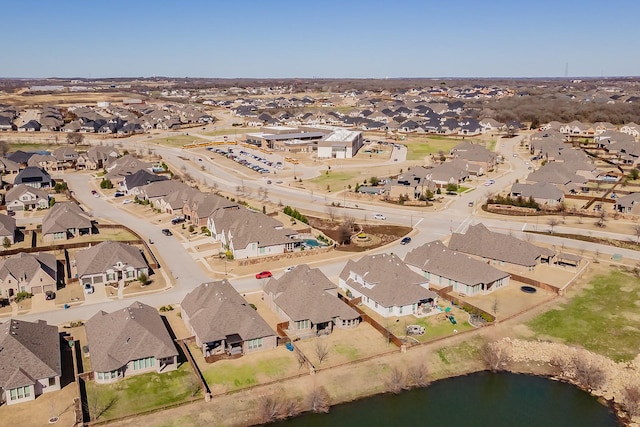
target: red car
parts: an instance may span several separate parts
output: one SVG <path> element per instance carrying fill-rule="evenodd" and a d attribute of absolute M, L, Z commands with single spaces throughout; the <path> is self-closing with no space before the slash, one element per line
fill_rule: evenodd
<path fill-rule="evenodd" d="M 264 271 L 256 274 L 256 279 L 268 278 L 272 277 L 272 273 L 269 271 Z"/>

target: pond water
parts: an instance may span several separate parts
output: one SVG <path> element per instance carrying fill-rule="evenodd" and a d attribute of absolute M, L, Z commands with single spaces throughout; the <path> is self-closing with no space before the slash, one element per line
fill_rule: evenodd
<path fill-rule="evenodd" d="M 533 376 L 505 373 L 493 374 L 484 372 L 435 382 L 427 388 L 412 390 L 395 395 L 386 394 L 332 407 L 330 414 L 307 414 L 275 424 L 279 426 L 324 426 L 339 427 L 415 425 L 424 426 L 469 427 L 480 426 L 503 427 L 551 427 L 555 426 L 570 427 L 612 427 L 620 425 L 615 415 L 589 394 L 571 385 Z"/>

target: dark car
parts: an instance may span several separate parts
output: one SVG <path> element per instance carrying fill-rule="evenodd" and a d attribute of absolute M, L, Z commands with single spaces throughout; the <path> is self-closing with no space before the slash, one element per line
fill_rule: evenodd
<path fill-rule="evenodd" d="M 55 292 L 51 291 L 46 291 L 45 294 L 45 299 L 48 300 L 54 300 L 56 295 Z"/>
<path fill-rule="evenodd" d="M 272 273 L 269 271 L 264 271 L 256 274 L 256 279 L 268 278 L 272 277 Z"/>
<path fill-rule="evenodd" d="M 403 245 L 405 245 L 410 243 L 412 239 L 409 237 L 405 237 L 401 240 L 400 244 Z"/>
<path fill-rule="evenodd" d="M 161 231 L 163 235 L 168 236 L 172 236 L 172 232 L 168 229 L 162 229 Z"/>
<path fill-rule="evenodd" d="M 114 195 L 114 197 L 122 197 L 126 195 L 122 192 L 115 192 Z"/>

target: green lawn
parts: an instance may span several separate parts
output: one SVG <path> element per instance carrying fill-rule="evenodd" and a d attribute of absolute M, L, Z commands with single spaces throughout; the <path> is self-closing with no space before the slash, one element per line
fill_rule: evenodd
<path fill-rule="evenodd" d="M 327 175 L 325 170 L 320 176 L 309 180 L 310 183 L 320 185 L 324 190 L 328 184 L 332 191 L 342 191 L 346 185 L 350 185 L 355 186 L 357 182 L 359 182 L 361 176 L 361 172 L 357 171 L 353 172 L 337 172 L 331 171 Z"/>
<path fill-rule="evenodd" d="M 244 358 L 236 360 L 227 360 L 219 361 L 205 368 L 203 374 L 210 387 L 220 386 L 224 386 L 227 391 L 244 388 L 259 383 L 263 377 L 270 380 L 284 377 L 287 372 L 294 364 L 294 359 L 291 357 L 270 357 L 272 358 L 261 359 L 254 362 L 249 358 Z"/>
<path fill-rule="evenodd" d="M 151 139 L 147 142 L 154 143 L 158 143 L 162 145 L 166 145 L 172 147 L 181 147 L 186 144 L 202 142 L 206 141 L 205 139 L 191 135 L 172 135 L 174 136 L 164 137 Z"/>
<path fill-rule="evenodd" d="M 636 357 L 640 346 L 640 329 L 637 324 L 640 317 L 640 307 L 637 303 L 640 298 L 640 280 L 627 273 L 615 271 L 608 274 L 595 277 L 583 291 L 559 309 L 552 310 L 532 320 L 529 325 L 540 337 L 548 336 L 562 339 L 565 343 L 581 345 L 591 351 L 602 354 L 615 360 L 631 360 Z"/>
<path fill-rule="evenodd" d="M 92 420 L 101 412 L 100 420 L 117 418 L 145 411 L 174 403 L 190 400 L 199 393 L 199 385 L 189 364 L 185 363 L 175 371 L 160 374 L 154 373 L 132 376 L 114 384 L 100 385 L 90 381 L 86 383 L 87 400 Z"/>
<path fill-rule="evenodd" d="M 360 355 L 357 348 L 349 344 L 337 343 L 334 347 L 335 352 L 346 357 L 351 361 L 358 359 Z"/>
<path fill-rule="evenodd" d="M 233 127 L 231 128 L 217 129 L 214 131 L 203 132 L 202 134 L 208 136 L 216 136 L 231 135 L 238 134 L 238 135 L 246 133 L 255 132 L 259 132 L 261 128 L 251 127 Z"/>
<path fill-rule="evenodd" d="M 412 139 L 404 141 L 401 143 L 407 146 L 407 160 L 423 160 L 427 155 L 436 154 L 440 151 L 447 153 L 455 146 L 461 143 L 462 141 L 458 139 L 453 139 L 442 137 L 432 137 L 431 136 L 416 140 Z"/>

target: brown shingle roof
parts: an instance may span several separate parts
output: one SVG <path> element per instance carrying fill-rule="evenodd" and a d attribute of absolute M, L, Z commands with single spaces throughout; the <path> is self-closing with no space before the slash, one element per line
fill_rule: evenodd
<path fill-rule="evenodd" d="M 81 277 L 87 274 L 92 274 L 104 272 L 109 268 L 111 268 L 119 262 L 133 267 L 137 269 L 147 267 L 146 262 L 140 250 L 136 247 L 123 243 L 114 241 L 104 241 L 97 245 L 81 251 L 76 254 L 77 273 Z"/>
<path fill-rule="evenodd" d="M 247 340 L 275 335 L 274 331 L 267 324 L 247 302 L 238 293 L 227 280 L 203 283 L 186 295 L 181 304 L 183 310 L 188 316 L 191 325 L 199 339 L 203 342 L 211 342 L 221 340 L 232 334 L 238 334 L 243 340 Z"/>
<path fill-rule="evenodd" d="M 72 202 L 61 202 L 54 205 L 43 219 L 42 228 L 43 235 L 59 232 L 65 232 L 69 229 L 74 228 L 91 228 L 92 224 L 90 218 L 79 206 Z"/>
<path fill-rule="evenodd" d="M 339 276 L 343 280 L 363 294 L 385 307 L 406 305 L 436 297 L 435 293 L 421 286 L 422 285 L 428 286 L 428 280 L 411 270 L 400 258 L 393 254 L 379 254 L 366 256 L 357 261 L 349 260 Z M 357 281 L 350 278 L 352 273 L 364 280 L 367 285 L 363 285 Z"/>
<path fill-rule="evenodd" d="M 488 284 L 510 275 L 485 263 L 458 252 L 449 249 L 441 242 L 436 240 L 425 244 L 410 251 L 405 258 L 405 262 L 427 272 L 456 281 L 457 282 L 473 286 L 484 283 Z"/>
<path fill-rule="evenodd" d="M 328 322 L 337 317 L 346 320 L 358 319 L 359 314 L 351 308 L 327 291 L 336 290 L 337 286 L 332 282 L 318 269 L 311 269 L 306 264 L 298 266 L 278 279 L 272 277 L 265 287 L 265 292 L 274 294 L 274 303 L 294 321 L 310 319 L 314 324 Z"/>
<path fill-rule="evenodd" d="M 153 356 L 157 359 L 175 356 L 178 354 L 172 339 L 156 309 L 140 302 L 135 302 L 128 307 L 108 314 L 103 311 L 98 312 L 86 322 L 86 332 L 91 357 L 92 369 L 97 372 L 109 372 L 121 368 L 131 361 Z"/>
<path fill-rule="evenodd" d="M 12 319 L 0 325 L 0 388 L 9 389 L 34 384 L 36 380 L 62 375 L 61 365 L 60 339 L 57 327 L 48 325 L 43 320 L 33 323 Z"/>

